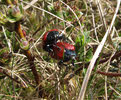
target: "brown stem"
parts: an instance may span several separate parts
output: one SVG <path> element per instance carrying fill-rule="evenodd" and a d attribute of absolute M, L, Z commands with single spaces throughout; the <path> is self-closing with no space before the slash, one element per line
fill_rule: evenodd
<path fill-rule="evenodd" d="M 15 29 L 16 33 L 21 37 L 19 38 L 25 38 L 23 33 L 22 30 L 20 22 L 16 22 L 15 25 Z"/>
<path fill-rule="evenodd" d="M 100 74 L 111 77 L 121 77 L 121 73 L 117 73 L 107 72 L 103 72 L 98 70 L 96 71 L 99 75 Z"/>
<path fill-rule="evenodd" d="M 35 78 L 36 84 L 39 85 L 40 80 L 38 75 L 37 72 L 34 62 L 34 58 L 31 54 L 30 50 L 26 50 L 28 51 L 25 51 L 25 55 L 26 55 L 29 61 L 31 70 L 32 70 L 33 74 Z"/>
<path fill-rule="evenodd" d="M 27 57 L 30 64 L 30 68 L 32 71 L 35 78 L 36 84 L 39 85 L 40 80 L 38 75 L 37 72 L 34 62 L 34 58 L 31 53 L 30 50 L 24 50 L 24 52 Z M 21 37 L 19 38 L 22 38 L 26 39 L 24 35 L 21 27 L 20 22 L 16 22 L 15 25 L 15 29 L 16 33 Z"/>

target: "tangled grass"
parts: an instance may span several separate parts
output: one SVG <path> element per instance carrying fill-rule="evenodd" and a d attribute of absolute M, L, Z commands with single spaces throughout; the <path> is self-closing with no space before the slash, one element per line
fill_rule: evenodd
<path fill-rule="evenodd" d="M 20 47 L 19 45 L 21 41 L 19 35 L 15 32 L 14 28 L 15 23 L 5 25 L 1 23 L 0 30 L 0 92 L 0 100 L 13 100 L 11 99 L 20 100 L 32 100 L 36 99 L 49 100 L 101 100 L 116 100 L 121 99 L 121 7 L 116 6 L 120 4 L 120 0 L 115 1 L 109 0 L 53 0 L 21 0 L 18 4 L 22 4 L 24 11 L 24 15 L 23 20 L 21 24 L 22 28 L 26 33 L 26 38 L 30 45 L 29 49 L 34 57 L 34 64 L 36 67 L 37 72 L 39 76 L 39 84 L 37 84 L 34 76 L 32 72 L 30 63 L 24 51 Z M 45 32 L 49 30 L 54 28 L 59 29 L 59 32 L 65 34 L 68 38 L 68 42 L 75 45 L 76 49 L 77 57 L 74 69 L 70 62 L 67 62 L 68 67 L 64 66 L 60 66 L 57 64 L 58 62 L 50 57 L 47 52 L 43 51 L 42 46 L 42 37 Z M 1 13 L 6 13 L 8 8 L 5 4 L 0 3 L 0 19 L 1 17 Z M 40 93 L 40 89 L 38 92 L 37 90 L 40 85 L 41 87 L 41 96 Z M 108 33 L 106 38 L 103 40 L 106 35 Z M 99 48 L 101 44 L 102 48 Z M 118 11 L 116 14 L 116 10 Z"/>

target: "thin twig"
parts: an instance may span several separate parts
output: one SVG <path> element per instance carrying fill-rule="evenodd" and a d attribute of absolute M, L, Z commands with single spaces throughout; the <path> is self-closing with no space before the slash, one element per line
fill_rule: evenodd
<path fill-rule="evenodd" d="M 117 94 L 120 96 L 121 99 L 121 94 L 118 92 L 110 85 L 109 87 Z"/>
<path fill-rule="evenodd" d="M 97 0 L 98 10 L 99 8 L 99 13 L 103 23 L 105 30 L 106 32 L 107 28 L 106 21 L 104 15 L 101 4 L 99 0 Z"/>
<path fill-rule="evenodd" d="M 94 10 L 92 9 L 92 5 L 90 0 L 90 6 L 92 14 L 92 18 L 93 26 L 96 38 L 99 43 L 99 40 L 97 34 L 95 21 Z"/>
<path fill-rule="evenodd" d="M 30 3 L 31 5 L 29 5 L 25 6 L 24 9 L 25 10 L 26 10 L 31 7 L 32 4 L 33 6 L 38 0 L 32 0 Z"/>
<path fill-rule="evenodd" d="M 9 49 L 9 53 L 13 52 L 12 51 L 12 47 L 10 41 L 7 36 L 5 30 L 3 26 L 2 25 L 3 32 L 7 42 Z"/>

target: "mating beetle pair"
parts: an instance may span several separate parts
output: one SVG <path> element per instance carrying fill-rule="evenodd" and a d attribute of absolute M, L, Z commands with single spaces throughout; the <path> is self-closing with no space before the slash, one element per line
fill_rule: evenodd
<path fill-rule="evenodd" d="M 43 43 L 43 49 L 48 52 L 51 57 L 57 60 L 60 60 L 59 64 L 63 63 L 61 62 L 66 62 L 70 60 L 72 60 L 72 64 L 74 65 L 74 64 L 73 60 L 74 61 L 76 56 L 75 49 L 74 45 L 69 44 L 69 43 L 61 41 L 63 42 L 59 41 L 63 39 L 64 39 L 65 36 L 63 34 L 59 34 L 58 30 L 57 29 L 53 29 L 49 31 L 44 34 L 43 37 L 42 41 Z"/>

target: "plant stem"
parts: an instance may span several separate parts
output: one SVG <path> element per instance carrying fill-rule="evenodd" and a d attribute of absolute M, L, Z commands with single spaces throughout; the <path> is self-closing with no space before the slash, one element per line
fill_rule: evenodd
<path fill-rule="evenodd" d="M 27 57 L 30 64 L 30 68 L 32 71 L 35 78 L 36 84 L 39 85 L 40 80 L 36 69 L 35 66 L 34 62 L 34 58 L 31 53 L 30 50 L 24 50 L 24 52 Z M 20 37 L 21 38 L 27 39 L 26 38 L 23 33 L 22 30 L 20 23 L 21 22 L 16 22 L 15 25 L 15 30 L 16 32 Z"/>

